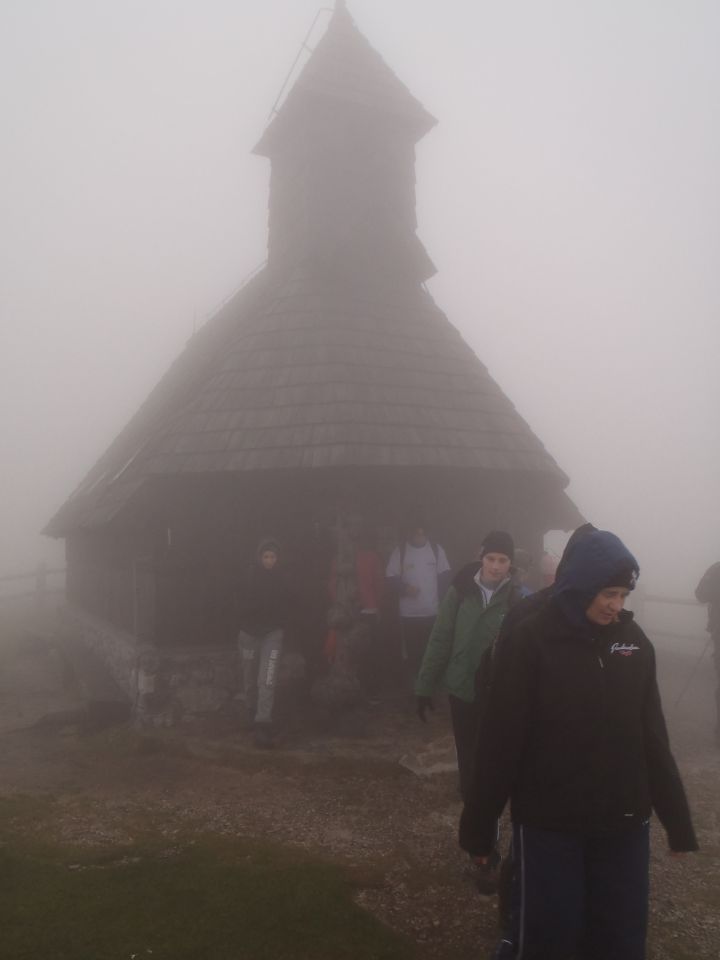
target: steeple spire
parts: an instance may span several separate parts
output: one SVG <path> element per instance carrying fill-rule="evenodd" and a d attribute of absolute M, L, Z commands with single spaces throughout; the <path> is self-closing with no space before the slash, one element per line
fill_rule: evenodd
<path fill-rule="evenodd" d="M 365 265 L 368 270 L 393 264 L 393 276 L 403 274 L 422 282 L 436 271 L 416 235 L 414 146 L 436 122 L 375 51 L 354 23 L 344 0 L 336 0 L 330 24 L 254 151 L 272 160 L 269 235 L 269 261 L 273 264 L 310 258 L 325 262 Z"/>
<path fill-rule="evenodd" d="M 346 0 L 335 0 L 334 7 L 334 11 L 332 19 L 336 22 L 344 22 L 351 25 L 353 24 L 353 20 L 347 5 Z"/>

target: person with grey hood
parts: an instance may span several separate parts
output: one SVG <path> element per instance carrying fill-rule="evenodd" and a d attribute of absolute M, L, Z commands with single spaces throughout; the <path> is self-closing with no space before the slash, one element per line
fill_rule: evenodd
<path fill-rule="evenodd" d="M 273 714 L 278 677 L 285 632 L 292 609 L 292 595 L 279 560 L 280 553 L 277 541 L 267 538 L 258 545 L 256 561 L 252 567 L 240 606 L 238 643 L 240 659 L 240 681 L 245 704 L 247 721 L 254 727 L 256 747 L 273 747 Z"/>
<path fill-rule="evenodd" d="M 488 702 L 480 730 L 473 778 L 460 823 L 460 846 L 483 864 L 495 848 L 495 821 L 510 798 L 513 839 L 512 931 L 498 944 L 494 960 L 521 957 L 525 960 L 644 960 L 648 910 L 649 822 L 652 810 L 659 817 L 674 855 L 698 849 L 682 781 L 670 749 L 656 678 L 653 646 L 623 606 L 640 570 L 634 557 L 614 534 L 596 530 L 578 540 L 566 560 L 548 603 L 520 623 L 497 645 Z"/>

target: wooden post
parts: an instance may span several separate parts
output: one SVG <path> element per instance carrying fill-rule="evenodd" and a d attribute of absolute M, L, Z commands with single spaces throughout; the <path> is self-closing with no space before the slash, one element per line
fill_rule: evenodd
<path fill-rule="evenodd" d="M 155 632 L 155 584 L 153 564 L 151 558 L 136 558 L 133 563 L 134 628 L 134 635 L 138 641 L 153 641 Z"/>
<path fill-rule="evenodd" d="M 42 607 L 45 601 L 47 590 L 47 566 L 45 562 L 41 561 L 37 566 L 35 574 L 36 602 L 38 607 Z"/>

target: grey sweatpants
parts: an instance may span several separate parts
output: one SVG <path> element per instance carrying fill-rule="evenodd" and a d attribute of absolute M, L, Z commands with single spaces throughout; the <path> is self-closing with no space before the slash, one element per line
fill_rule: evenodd
<path fill-rule="evenodd" d="M 256 637 L 241 631 L 238 636 L 238 650 L 241 662 L 241 676 L 242 688 L 248 713 L 254 712 L 255 723 L 271 723 L 272 717 L 279 664 L 283 643 L 283 629 L 276 629 L 262 636 Z"/>

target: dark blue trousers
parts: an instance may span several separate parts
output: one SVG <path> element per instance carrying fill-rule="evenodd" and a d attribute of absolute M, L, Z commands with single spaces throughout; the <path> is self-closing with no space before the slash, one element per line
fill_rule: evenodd
<path fill-rule="evenodd" d="M 513 868 L 510 927 L 494 953 L 495 960 L 644 960 L 649 892 L 649 828 L 648 823 L 610 834 L 594 835 L 557 833 L 518 825 L 514 826 L 512 848 Z"/>

